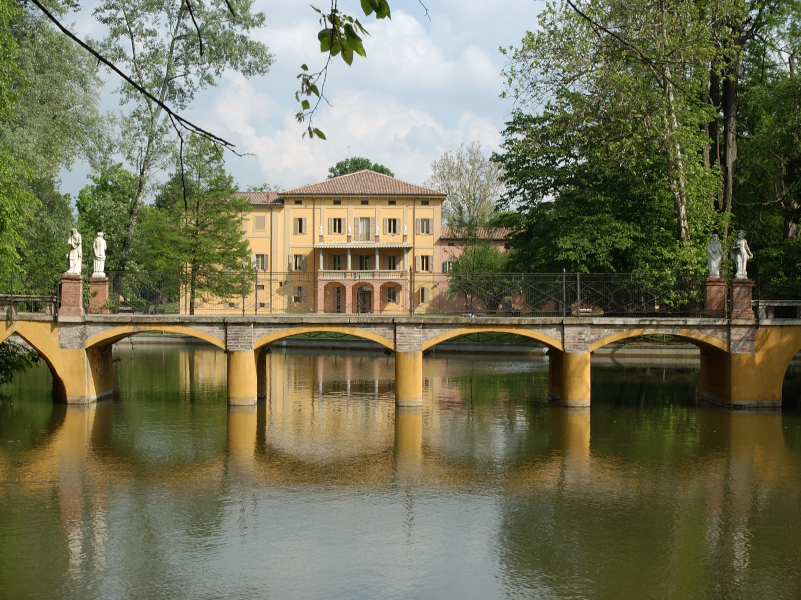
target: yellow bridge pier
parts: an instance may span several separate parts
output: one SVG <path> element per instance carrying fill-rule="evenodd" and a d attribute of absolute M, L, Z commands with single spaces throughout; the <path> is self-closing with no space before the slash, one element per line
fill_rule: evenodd
<path fill-rule="evenodd" d="M 114 387 L 113 344 L 132 335 L 149 332 L 179 333 L 199 338 L 227 352 L 228 402 L 231 406 L 255 405 L 258 399 L 269 397 L 270 384 L 265 370 L 271 344 L 297 334 L 326 333 L 350 335 L 373 341 L 394 353 L 396 407 L 422 407 L 423 385 L 423 352 L 441 342 L 472 333 L 491 332 L 513 334 L 538 341 L 549 347 L 549 396 L 565 407 L 589 407 L 591 402 L 591 358 L 593 351 L 619 340 L 653 334 L 667 334 L 696 345 L 700 351 L 700 397 L 734 408 L 768 408 L 781 406 L 782 385 L 787 366 L 801 348 L 801 320 L 676 319 L 546 318 L 385 317 L 299 316 L 250 317 L 110 315 L 88 315 L 55 320 L 45 315 L 28 315 L 21 319 L 0 321 L 0 344 L 15 333 L 29 343 L 46 362 L 54 378 L 54 399 L 71 404 L 87 404 L 112 395 Z"/>

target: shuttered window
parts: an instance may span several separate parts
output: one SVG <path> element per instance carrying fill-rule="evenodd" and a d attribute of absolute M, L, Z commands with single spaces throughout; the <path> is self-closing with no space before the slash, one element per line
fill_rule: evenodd
<path fill-rule="evenodd" d="M 253 220 L 254 228 L 253 226 L 254 231 L 264 231 L 266 228 L 266 219 L 264 215 L 254 215 Z"/>

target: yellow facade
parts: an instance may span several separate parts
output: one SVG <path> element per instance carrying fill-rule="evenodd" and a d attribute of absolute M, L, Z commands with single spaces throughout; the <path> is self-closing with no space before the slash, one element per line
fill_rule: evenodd
<path fill-rule="evenodd" d="M 241 193 L 251 201 L 251 211 L 243 221 L 243 232 L 250 245 L 253 266 L 257 271 L 256 291 L 244 303 L 259 313 L 313 312 L 324 313 L 407 313 L 412 296 L 415 307 L 431 302 L 432 294 L 424 280 L 442 272 L 440 260 L 441 209 L 445 196 L 441 193 L 369 171 L 364 171 L 279 193 Z"/>

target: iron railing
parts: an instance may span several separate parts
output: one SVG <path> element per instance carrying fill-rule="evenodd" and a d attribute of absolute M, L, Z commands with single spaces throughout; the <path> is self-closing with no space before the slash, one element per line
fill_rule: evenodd
<path fill-rule="evenodd" d="M 12 320 L 18 314 L 40 314 L 55 315 L 58 307 L 58 283 L 45 281 L 41 278 L 36 278 L 23 273 L 8 273 L 0 278 L 0 313 L 4 315 L 4 318 Z"/>
<path fill-rule="evenodd" d="M 85 279 L 84 308 L 90 312 L 151 314 L 199 314 L 254 315 L 323 313 L 409 315 L 464 315 L 510 317 L 704 317 L 704 277 L 699 275 L 651 274 L 527 274 L 505 273 L 475 274 L 392 271 L 313 271 L 269 272 L 247 268 L 240 271 L 223 271 L 193 279 L 188 272 L 109 272 L 109 301 L 99 309 L 90 302 L 89 280 Z M 24 276 L 15 274 L 0 277 L 0 310 L 7 312 L 33 312 L 55 314 L 59 300 L 57 284 L 50 294 L 45 290 L 33 290 Z M 801 288 L 772 286 L 758 281 L 754 299 L 762 303 L 772 299 L 801 304 Z"/>

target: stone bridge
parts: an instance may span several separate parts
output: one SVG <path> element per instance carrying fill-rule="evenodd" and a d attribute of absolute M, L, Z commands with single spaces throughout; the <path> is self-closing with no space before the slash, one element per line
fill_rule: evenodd
<path fill-rule="evenodd" d="M 254 404 L 265 389 L 265 351 L 272 343 L 298 334 L 326 332 L 351 335 L 377 343 L 395 354 L 395 389 L 397 406 L 420 406 L 422 398 L 422 354 L 433 346 L 459 336 L 487 332 L 512 334 L 538 341 L 549 348 L 549 396 L 567 406 L 590 406 L 590 358 L 594 351 L 615 341 L 651 334 L 669 334 L 700 347 L 701 395 L 706 399 L 736 408 L 773 407 L 781 405 L 783 376 L 793 356 L 801 350 L 801 320 L 672 319 L 614 318 L 505 318 L 357 316 L 328 315 L 280 316 L 183 316 L 110 315 L 60 316 L 57 321 L 46 315 L 21 315 L 13 320 L 0 321 L 0 343 L 13 334 L 19 335 L 44 358 L 54 378 L 54 398 L 68 403 L 85 404 L 113 394 L 113 366 L 111 349 L 114 343 L 139 333 L 160 332 L 189 335 L 214 345 L 227 353 L 229 405 Z"/>

